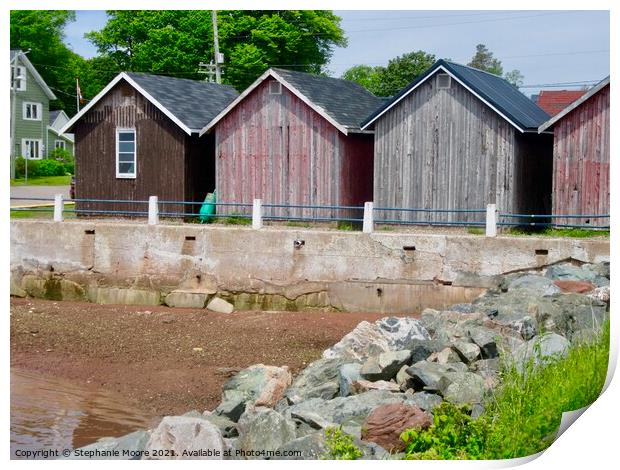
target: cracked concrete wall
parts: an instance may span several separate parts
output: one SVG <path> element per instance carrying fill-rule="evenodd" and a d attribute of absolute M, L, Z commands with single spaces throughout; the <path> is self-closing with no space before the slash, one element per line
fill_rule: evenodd
<path fill-rule="evenodd" d="M 404 298 L 422 292 L 432 292 L 430 288 L 407 288 L 403 291 L 389 285 L 450 285 L 461 273 L 474 273 L 480 277 L 538 268 L 569 259 L 588 262 L 609 261 L 609 241 L 605 239 L 587 239 L 516 237 L 487 238 L 482 236 L 402 233 L 364 233 L 268 227 L 258 231 L 245 227 L 204 226 L 191 224 L 150 226 L 140 223 L 97 221 L 66 221 L 58 224 L 50 221 L 12 220 L 11 225 L 11 272 L 54 271 L 83 284 L 154 289 L 164 292 L 186 288 L 279 294 L 291 299 L 315 292 L 331 291 L 335 302 L 350 305 L 352 297 L 334 283 L 349 283 L 352 292 L 372 292 L 373 305 L 392 310 L 392 297 Z M 379 300 L 371 287 L 383 285 L 383 291 L 399 293 Z M 306 243 L 299 249 L 293 248 L 297 238 Z M 353 286 L 356 282 L 368 283 L 367 287 Z M 468 287 L 485 287 L 475 282 Z"/>

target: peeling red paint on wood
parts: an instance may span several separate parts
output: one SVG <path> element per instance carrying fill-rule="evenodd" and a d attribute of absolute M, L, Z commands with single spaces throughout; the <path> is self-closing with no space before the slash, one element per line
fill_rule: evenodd
<path fill-rule="evenodd" d="M 610 175 L 609 171 L 610 159 L 610 86 L 607 85 L 589 99 L 560 119 L 554 127 L 553 213 L 557 215 L 567 214 L 579 214 L 596 215 L 609 214 L 610 206 Z M 586 220 L 564 219 L 556 219 L 555 223 L 570 224 L 584 224 Z M 588 223 L 595 225 L 608 225 L 609 219 L 591 218 Z"/>
<path fill-rule="evenodd" d="M 216 139 L 216 183 L 219 201 L 251 203 L 253 198 L 261 198 L 264 203 L 306 205 L 350 205 L 363 206 L 364 202 L 372 200 L 373 138 L 372 134 L 352 134 L 345 136 L 311 108 L 284 87 L 279 95 L 269 93 L 269 80 L 265 80 L 216 125 L 215 129 Z M 270 211 L 274 215 L 330 217 L 352 216 L 336 210 L 283 209 Z"/>

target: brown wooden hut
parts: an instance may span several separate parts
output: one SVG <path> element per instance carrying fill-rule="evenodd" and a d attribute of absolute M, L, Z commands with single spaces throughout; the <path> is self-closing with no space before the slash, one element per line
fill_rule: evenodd
<path fill-rule="evenodd" d="M 377 211 L 375 219 L 415 222 L 484 222 L 484 214 L 460 212 L 432 212 L 438 210 L 470 210 L 485 209 L 487 204 L 495 203 L 501 213 L 550 213 L 551 191 L 552 135 L 538 133 L 538 126 L 550 117 L 515 87 L 499 77 L 489 73 L 440 59 L 424 73 L 386 103 L 362 123 L 362 129 L 375 129 L 374 194 L 375 207 L 425 209 L 421 212 L 399 212 Z"/>
<path fill-rule="evenodd" d="M 75 136 L 76 180 L 76 198 L 136 201 L 148 200 L 149 196 L 158 196 L 160 201 L 203 201 L 207 193 L 213 191 L 215 184 L 214 137 L 199 138 L 199 130 L 232 101 L 238 94 L 231 86 L 150 74 L 129 72 L 119 74 L 104 89 L 64 126 L 61 132 L 73 131 Z M 78 210 L 147 211 L 147 204 L 77 202 Z M 197 212 L 200 206 L 167 205 L 161 204 L 160 211 L 166 213 L 186 213 Z"/>
<path fill-rule="evenodd" d="M 373 154 L 373 132 L 360 130 L 359 123 L 381 104 L 381 100 L 356 83 L 339 79 L 280 69 L 269 69 L 217 116 L 202 130 L 201 135 L 215 131 L 216 161 L 216 182 L 218 201 L 232 203 L 251 203 L 254 198 L 261 198 L 264 204 L 361 206 L 372 198 Z M 334 210 L 265 208 L 265 216 L 315 217 L 320 218 L 352 216 L 352 211 Z"/>
<path fill-rule="evenodd" d="M 610 210 L 610 79 L 609 76 L 581 97 L 539 127 L 539 132 L 546 132 L 552 129 L 554 134 L 553 157 L 553 215 L 608 215 Z M 576 225 L 609 226 L 609 218 L 590 217 L 585 219 L 561 218 L 553 220 L 558 224 Z"/>

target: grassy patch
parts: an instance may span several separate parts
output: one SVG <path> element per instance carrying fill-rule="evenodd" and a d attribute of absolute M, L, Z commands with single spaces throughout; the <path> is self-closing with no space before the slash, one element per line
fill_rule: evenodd
<path fill-rule="evenodd" d="M 286 221 L 284 226 L 291 227 L 308 228 L 312 227 L 312 224 L 308 222 L 298 221 Z"/>
<path fill-rule="evenodd" d="M 506 459 L 527 456 L 542 451 L 553 442 L 564 411 L 576 410 L 590 404 L 598 398 L 605 381 L 609 354 L 609 322 L 606 322 L 598 336 L 590 342 L 571 347 L 565 358 L 551 360 L 543 366 L 534 367 L 532 360 L 521 373 L 512 365 L 504 365 L 500 387 L 486 405 L 486 412 L 476 420 L 471 419 L 465 409 L 449 404 L 443 404 L 434 410 L 434 424 L 426 431 L 407 430 L 401 436 L 407 444 L 406 459 Z"/>
<path fill-rule="evenodd" d="M 599 237 L 610 237 L 610 230 L 599 230 L 579 228 L 550 228 L 514 227 L 508 230 L 508 234 L 519 236 L 533 236 L 556 237 L 580 238 Z"/>
<path fill-rule="evenodd" d="M 468 234 L 477 235 L 483 235 L 486 233 L 484 228 L 478 227 L 469 227 L 467 228 L 467 232 Z"/>
<path fill-rule="evenodd" d="M 10 212 L 10 217 L 13 219 L 38 218 L 45 219 L 52 219 L 54 210 L 53 205 L 48 207 L 35 207 L 24 209 L 12 209 Z M 76 214 L 72 212 L 70 213 L 63 213 L 63 217 L 66 219 L 72 219 L 76 218 Z M 74 209 L 74 202 L 69 204 L 65 204 L 65 209 Z"/>
<path fill-rule="evenodd" d="M 62 176 L 57 176 L 35 177 L 30 177 L 26 180 L 22 178 L 16 179 L 12 179 L 10 185 L 13 186 L 37 185 L 38 186 L 55 186 L 70 185 L 71 181 L 71 175 L 66 175 Z"/>
<path fill-rule="evenodd" d="M 218 218 L 214 221 L 217 223 L 229 225 L 251 225 L 252 221 L 252 218 L 240 213 L 232 213 L 225 217 Z"/>

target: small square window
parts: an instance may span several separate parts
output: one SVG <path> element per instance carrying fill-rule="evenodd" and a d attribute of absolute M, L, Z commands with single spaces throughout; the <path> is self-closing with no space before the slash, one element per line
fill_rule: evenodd
<path fill-rule="evenodd" d="M 442 73 L 439 73 L 437 79 L 437 88 L 440 89 L 450 89 L 451 87 L 451 79 L 450 75 Z"/>
<path fill-rule="evenodd" d="M 64 140 L 55 140 L 55 149 L 64 149 L 66 148 L 66 144 Z"/>
<path fill-rule="evenodd" d="M 269 94 L 272 95 L 280 95 L 281 93 L 281 83 L 275 80 L 269 82 Z"/>

